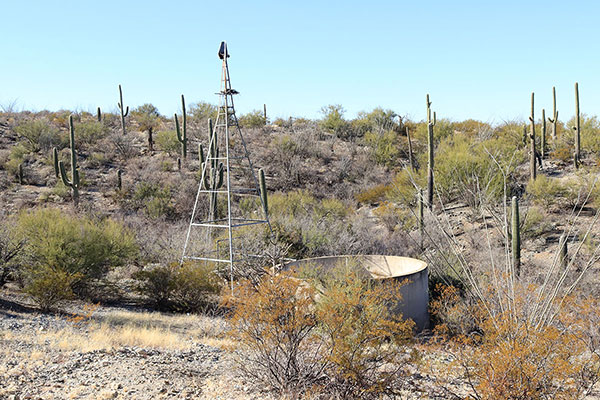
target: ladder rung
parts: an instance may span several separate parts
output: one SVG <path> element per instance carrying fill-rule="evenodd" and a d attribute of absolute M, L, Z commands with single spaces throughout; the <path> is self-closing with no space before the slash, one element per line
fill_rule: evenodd
<path fill-rule="evenodd" d="M 191 223 L 192 226 L 206 227 L 223 228 L 227 228 L 230 226 L 228 225 L 215 224 L 207 223 Z"/>
<path fill-rule="evenodd" d="M 231 260 L 225 259 L 218 259 L 206 257 L 185 256 L 184 256 L 181 258 L 188 259 L 203 261 L 221 262 L 225 263 L 231 263 Z"/>

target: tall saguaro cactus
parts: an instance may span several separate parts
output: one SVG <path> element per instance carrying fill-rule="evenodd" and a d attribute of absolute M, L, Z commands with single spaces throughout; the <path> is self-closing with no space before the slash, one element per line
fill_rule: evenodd
<path fill-rule="evenodd" d="M 186 111 L 184 95 L 182 93 L 181 97 L 182 105 L 182 127 L 181 131 L 178 119 L 177 114 L 174 115 L 175 119 L 177 136 L 178 141 L 181 143 L 181 155 L 184 160 L 187 156 L 187 130 L 186 115 Z"/>
<path fill-rule="evenodd" d="M 120 111 L 121 117 L 122 132 L 124 136 L 126 134 L 126 130 L 125 119 L 127 116 L 129 112 L 129 107 L 128 105 L 124 111 L 123 99 L 122 90 L 120 83 L 119 85 L 119 90 L 120 102 L 118 103 L 118 107 Z"/>
<path fill-rule="evenodd" d="M 222 162 L 218 162 L 219 152 L 216 133 L 213 129 L 212 122 L 210 118 L 208 121 L 209 133 L 209 162 L 203 152 L 203 148 L 199 145 L 199 156 L 201 163 L 201 169 L 202 173 L 201 180 L 204 190 L 214 191 L 210 197 L 210 214 L 214 222 L 218 218 L 217 202 L 217 190 L 223 186 L 224 168 Z"/>
<path fill-rule="evenodd" d="M 552 125 L 552 136 L 553 140 L 557 140 L 557 131 L 558 115 L 558 111 L 556 107 L 556 91 L 554 86 L 553 89 L 553 114 L 551 119 L 549 116 L 548 120 Z"/>
<path fill-rule="evenodd" d="M 580 116 L 579 95 L 578 84 L 576 81 L 575 86 L 575 109 L 576 125 L 572 128 L 575 132 L 575 150 L 574 159 L 575 167 L 578 168 L 581 160 L 581 152 L 580 143 L 581 133 L 580 120 Z"/>
<path fill-rule="evenodd" d="M 541 135 L 541 158 L 544 159 L 546 155 L 546 142 L 547 130 L 545 113 L 545 109 L 542 109 L 542 125 L 541 130 L 542 128 Z"/>
<path fill-rule="evenodd" d="M 409 163 L 411 170 L 415 170 L 415 165 L 413 153 L 412 142 L 408 126 L 405 129 L 408 145 L 408 153 Z"/>
<path fill-rule="evenodd" d="M 568 257 L 568 246 L 567 244 L 568 240 L 568 236 L 566 232 L 560 237 L 559 242 L 559 262 L 562 268 L 565 269 L 567 268 L 569 262 Z"/>
<path fill-rule="evenodd" d="M 534 107 L 534 94 L 532 91 L 531 98 L 531 114 L 529 118 L 530 122 L 530 132 L 529 136 L 530 142 L 530 180 L 532 181 L 536 179 L 536 153 L 535 134 L 535 130 Z"/>
<path fill-rule="evenodd" d="M 436 123 L 436 114 L 437 113 L 433 112 L 433 119 L 431 116 L 431 103 L 429 99 L 429 94 L 427 94 L 426 100 L 427 104 L 427 108 L 428 146 L 428 165 L 427 174 L 428 178 L 427 185 L 427 207 L 431 210 L 433 206 L 434 188 L 434 176 L 433 172 L 434 166 L 434 127 Z"/>
<path fill-rule="evenodd" d="M 58 161 L 58 167 L 62 182 L 67 186 L 72 189 L 72 196 L 75 208 L 77 208 L 79 203 L 79 191 L 80 185 L 79 170 L 77 166 L 77 155 L 75 147 L 74 128 L 73 121 L 73 117 L 74 116 L 70 115 L 69 120 L 70 137 L 71 169 L 71 174 L 72 178 L 70 182 L 67 176 L 63 161 Z M 56 151 L 54 154 L 56 155 Z"/>
<path fill-rule="evenodd" d="M 417 212 L 418 222 L 420 246 L 421 252 L 424 247 L 424 236 L 425 232 L 424 225 L 424 202 L 423 189 L 420 188 L 418 195 L 418 210 Z"/>
<path fill-rule="evenodd" d="M 517 277 L 520 276 L 521 268 L 520 262 L 521 256 L 520 226 L 519 209 L 518 200 L 516 196 L 513 195 L 511 205 L 512 210 L 511 223 L 511 228 L 512 242 L 511 240 L 512 247 L 512 258 L 514 271 Z"/>

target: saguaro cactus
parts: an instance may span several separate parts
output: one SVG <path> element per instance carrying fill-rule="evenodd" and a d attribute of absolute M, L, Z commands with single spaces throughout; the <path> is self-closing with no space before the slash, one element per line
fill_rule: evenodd
<path fill-rule="evenodd" d="M 58 178 L 59 176 L 58 156 L 58 151 L 56 147 L 53 147 L 53 161 L 55 173 L 55 177 Z"/>
<path fill-rule="evenodd" d="M 431 118 L 431 103 L 429 99 L 428 93 L 426 99 L 427 103 L 428 135 L 428 168 L 427 173 L 428 179 L 427 186 L 427 207 L 431 210 L 433 206 L 434 188 L 434 176 L 433 172 L 434 166 L 434 129 L 433 129 L 436 124 L 436 114 L 437 113 L 433 112 L 433 118 Z"/>
<path fill-rule="evenodd" d="M 542 109 L 542 122 L 541 143 L 541 158 L 544 159 L 546 155 L 546 134 L 547 130 L 546 126 L 545 109 Z"/>
<path fill-rule="evenodd" d="M 18 166 L 18 171 L 17 175 L 18 181 L 20 185 L 23 185 L 24 181 L 23 174 L 23 165 L 21 162 Z"/>
<path fill-rule="evenodd" d="M 267 191 L 265 175 L 263 169 L 261 169 L 263 168 L 259 169 L 259 180 L 260 190 L 261 200 L 263 208 L 265 215 L 266 218 L 268 218 L 268 202 Z"/>
<path fill-rule="evenodd" d="M 199 156 L 201 163 L 201 169 L 202 173 L 201 180 L 203 187 L 206 190 L 214 191 L 210 197 L 210 213 L 213 221 L 217 219 L 218 215 L 216 203 L 217 199 L 217 195 L 216 191 L 223 186 L 224 168 L 222 162 L 218 162 L 219 152 L 216 132 L 213 130 L 212 121 L 211 119 L 208 120 L 209 134 L 209 157 L 207 162 L 201 146 L 199 148 Z"/>
<path fill-rule="evenodd" d="M 520 276 L 521 268 L 520 262 L 521 256 L 520 225 L 518 200 L 516 196 L 513 196 L 511 205 L 512 207 L 511 225 L 512 245 L 512 258 L 514 271 L 517 277 Z"/>
<path fill-rule="evenodd" d="M 123 170 L 119 169 L 117 171 L 117 187 L 120 192 L 122 189 L 122 171 Z"/>
<path fill-rule="evenodd" d="M 181 143 L 181 155 L 184 160 L 187 156 L 187 130 L 186 115 L 186 111 L 184 95 L 182 93 L 181 97 L 182 105 L 182 127 L 181 131 L 178 119 L 177 114 L 174 115 L 175 119 L 176 128 L 177 136 L 178 141 Z"/>
<path fill-rule="evenodd" d="M 532 181 L 536 179 L 536 153 L 535 134 L 535 130 L 534 107 L 534 92 L 531 95 L 531 114 L 529 118 L 530 122 L 530 133 L 529 137 L 530 141 L 530 180 Z"/>
<path fill-rule="evenodd" d="M 420 242 L 420 249 L 423 250 L 424 246 L 424 204 L 423 189 L 419 188 L 418 199 L 418 223 Z"/>
<path fill-rule="evenodd" d="M 263 104 L 263 112 L 265 126 L 267 123 L 267 109 L 266 104 Z"/>
<path fill-rule="evenodd" d="M 413 154 L 412 143 L 408 127 L 405 127 L 406 137 L 407 135 L 408 149 L 408 155 L 410 168 L 415 171 L 415 166 Z"/>
<path fill-rule="evenodd" d="M 558 111 L 556 107 L 556 91 L 554 86 L 553 89 L 553 114 L 551 119 L 549 116 L 548 120 L 552 125 L 552 136 L 553 140 L 557 140 L 557 129 L 558 115 Z"/>
<path fill-rule="evenodd" d="M 102 121 L 102 117 L 101 108 L 99 107 L 97 107 L 97 121 L 100 122 Z"/>
<path fill-rule="evenodd" d="M 581 160 L 580 137 L 581 135 L 580 118 L 579 95 L 578 84 L 576 81 L 575 86 L 575 108 L 576 126 L 572 127 L 575 132 L 575 148 L 574 161 L 576 168 L 578 168 Z"/>
<path fill-rule="evenodd" d="M 124 136 L 126 134 L 126 130 L 125 119 L 127 116 L 129 112 L 129 106 L 127 106 L 124 112 L 123 98 L 121 85 L 119 85 L 119 90 L 120 102 L 118 103 L 118 107 L 120 111 L 121 117 L 122 132 Z"/>
<path fill-rule="evenodd" d="M 70 138 L 71 162 L 71 169 L 72 177 L 71 181 L 68 180 L 63 161 L 58 161 L 58 168 L 60 173 L 61 179 L 64 184 L 72 189 L 72 196 L 75 207 L 78 207 L 79 201 L 79 189 L 80 185 L 79 172 L 77 165 L 77 156 L 75 146 L 73 119 L 71 114 L 69 118 Z"/>

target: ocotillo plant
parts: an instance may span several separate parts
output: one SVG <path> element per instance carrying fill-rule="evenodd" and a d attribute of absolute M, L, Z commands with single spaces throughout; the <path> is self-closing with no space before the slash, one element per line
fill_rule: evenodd
<path fill-rule="evenodd" d="M 412 143 L 410 135 L 408 125 L 405 129 L 407 138 L 408 146 L 408 155 L 410 168 L 415 171 L 415 166 L 413 154 Z"/>
<path fill-rule="evenodd" d="M 261 200 L 263 208 L 265 214 L 265 218 L 268 218 L 268 202 L 267 191 L 265 175 L 263 169 L 261 169 L 263 168 L 259 169 L 259 180 L 260 190 Z"/>
<path fill-rule="evenodd" d="M 578 168 L 581 160 L 580 137 L 581 135 L 580 118 L 579 95 L 578 84 L 576 81 L 575 86 L 575 109 L 576 125 L 572 128 L 575 132 L 575 148 L 574 161 L 576 168 Z"/>
<path fill-rule="evenodd" d="M 79 172 L 77 165 L 77 156 L 75 146 L 73 119 L 71 114 L 69 118 L 70 138 L 71 162 L 71 167 L 72 177 L 71 181 L 68 180 L 64 166 L 64 163 L 61 161 L 58 162 L 58 167 L 62 181 L 65 186 L 71 187 L 72 191 L 72 196 L 75 207 L 78 207 L 79 199 L 79 189 L 80 185 Z"/>
<path fill-rule="evenodd" d="M 177 138 L 181 145 L 181 154 L 184 160 L 187 156 L 187 130 L 186 115 L 186 111 L 184 95 L 182 93 L 181 97 L 182 105 L 182 127 L 181 131 L 178 119 L 177 114 L 174 115 L 175 119 Z"/>
<path fill-rule="evenodd" d="M 100 122 L 102 121 L 102 117 L 101 108 L 99 107 L 97 107 L 97 121 Z"/>
<path fill-rule="evenodd" d="M 546 130 L 547 132 L 546 126 L 545 109 L 542 109 L 542 122 L 541 143 L 541 158 L 544 159 L 546 155 Z"/>
<path fill-rule="evenodd" d="M 531 151 L 530 160 L 530 180 L 533 181 L 536 179 L 536 155 L 535 134 L 535 130 L 534 107 L 534 92 L 531 95 L 531 114 L 529 118 L 530 122 L 530 133 L 529 137 L 530 141 L 530 153 Z"/>
<path fill-rule="evenodd" d="M 222 162 L 218 162 L 219 152 L 216 132 L 213 131 L 212 120 L 208 119 L 209 135 L 209 158 L 205 157 L 202 147 L 199 147 L 199 156 L 201 163 L 201 169 L 202 173 L 201 180 L 203 186 L 205 190 L 215 191 L 223 186 L 224 168 Z M 217 192 L 212 192 L 210 198 L 210 213 L 213 221 L 217 219 L 218 214 L 217 205 Z"/>
<path fill-rule="evenodd" d="M 428 134 L 428 169 L 427 174 L 428 178 L 427 187 L 427 207 L 431 210 L 433 206 L 434 188 L 434 176 L 433 172 L 434 166 L 434 127 L 436 123 L 436 114 L 437 113 L 433 112 L 433 119 L 431 119 L 431 103 L 429 100 L 429 96 L 427 93 L 427 102 Z"/>
<path fill-rule="evenodd" d="M 548 120 L 552 125 L 552 136 L 553 140 L 557 140 L 557 129 L 558 115 L 558 111 L 556 107 L 556 91 L 554 86 L 553 89 L 553 114 L 552 118 L 548 118 Z"/>
<path fill-rule="evenodd" d="M 520 264 L 521 252 L 520 229 L 519 206 L 517 197 L 513 195 L 512 200 L 511 232 L 512 238 L 512 257 L 514 272 L 517 277 L 520 276 L 521 265 Z"/>
<path fill-rule="evenodd" d="M 124 136 L 126 134 L 126 130 L 125 119 L 127 116 L 129 112 L 129 106 L 127 106 L 124 112 L 123 98 L 121 85 L 119 85 L 119 90 L 120 102 L 118 103 L 118 107 L 120 111 L 121 117 L 122 132 Z"/>

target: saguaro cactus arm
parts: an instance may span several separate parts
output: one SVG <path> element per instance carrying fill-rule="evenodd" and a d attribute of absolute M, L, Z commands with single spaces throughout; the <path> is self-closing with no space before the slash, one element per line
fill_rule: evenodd
<path fill-rule="evenodd" d="M 125 119 L 128 115 L 129 111 L 129 106 L 127 106 L 124 112 L 123 100 L 122 89 L 120 83 L 119 86 L 119 90 L 120 102 L 117 104 L 120 111 L 121 117 L 121 122 L 123 135 L 127 134 L 126 133 L 125 123 Z"/>
<path fill-rule="evenodd" d="M 265 217 L 268 217 L 268 197 L 267 192 L 265 175 L 263 169 L 259 169 L 259 177 L 260 191 L 261 199 L 263 207 L 265 213 Z"/>
<path fill-rule="evenodd" d="M 182 93 L 181 97 L 182 103 L 182 131 L 180 128 L 179 122 L 176 113 L 175 118 L 177 138 L 180 143 L 181 143 L 182 147 L 181 154 L 183 158 L 187 158 L 187 130 L 186 115 L 186 111 L 184 95 Z"/>

